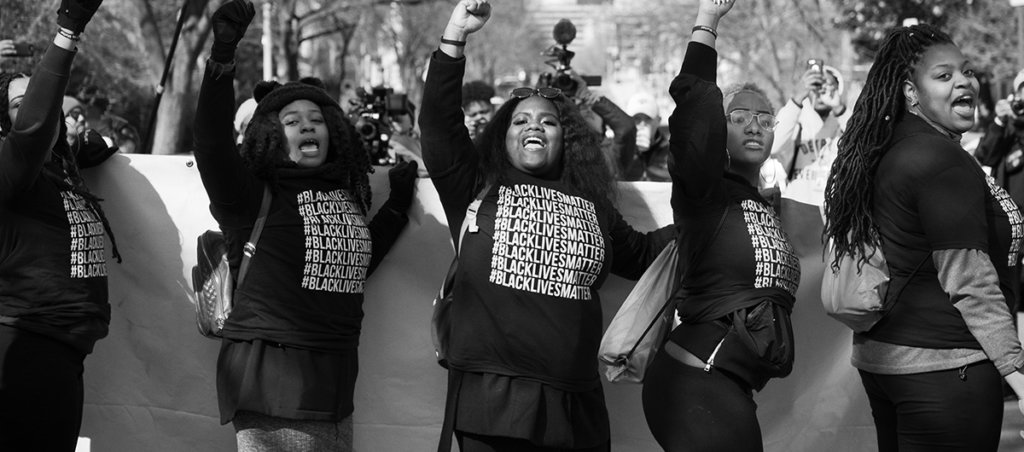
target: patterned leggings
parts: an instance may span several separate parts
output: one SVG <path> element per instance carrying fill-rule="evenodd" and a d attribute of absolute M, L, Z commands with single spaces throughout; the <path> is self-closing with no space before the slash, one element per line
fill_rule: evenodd
<path fill-rule="evenodd" d="M 284 419 L 241 410 L 235 416 L 232 423 L 236 431 L 237 448 L 239 452 L 275 452 L 279 451 L 300 452 L 351 452 L 353 448 L 353 427 L 351 415 L 338 422 Z"/>

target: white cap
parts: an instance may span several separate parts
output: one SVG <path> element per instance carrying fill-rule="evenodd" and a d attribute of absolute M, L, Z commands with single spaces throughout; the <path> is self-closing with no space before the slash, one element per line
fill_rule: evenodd
<path fill-rule="evenodd" d="M 252 98 L 248 98 L 237 109 L 234 119 L 234 127 L 237 133 L 239 132 L 243 124 L 247 124 L 251 118 L 257 106 L 257 101 Z"/>
<path fill-rule="evenodd" d="M 1024 70 L 1020 70 L 1022 71 L 1018 72 L 1013 81 L 1013 90 L 1016 92 L 1024 82 Z"/>
<path fill-rule="evenodd" d="M 656 99 L 651 93 L 641 92 L 632 96 L 626 104 L 625 112 L 631 116 L 633 116 L 642 113 L 653 119 L 660 118 L 659 108 Z"/>

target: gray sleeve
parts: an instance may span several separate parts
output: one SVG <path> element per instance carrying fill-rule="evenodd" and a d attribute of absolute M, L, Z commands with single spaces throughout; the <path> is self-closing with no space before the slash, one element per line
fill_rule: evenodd
<path fill-rule="evenodd" d="M 1013 372 L 1024 365 L 1024 357 L 1009 310 L 999 286 L 999 281 L 995 268 L 986 252 L 966 248 L 933 251 L 933 260 L 938 271 L 939 282 L 945 292 L 950 293 L 950 300 L 963 317 L 969 330 L 981 345 L 985 353 L 995 364 L 1000 374 L 1004 376 Z"/>

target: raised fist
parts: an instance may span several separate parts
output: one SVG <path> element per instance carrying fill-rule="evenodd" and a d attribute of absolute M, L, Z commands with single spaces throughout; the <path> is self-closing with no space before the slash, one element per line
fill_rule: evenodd
<path fill-rule="evenodd" d="M 235 49 L 243 37 L 248 27 L 255 15 L 255 9 L 251 1 L 245 0 L 230 0 L 219 7 L 214 13 L 211 18 L 214 40 L 211 50 L 211 59 L 221 63 L 230 63 L 234 58 Z"/>
<path fill-rule="evenodd" d="M 62 0 L 59 8 L 57 12 L 58 16 L 57 22 L 59 26 L 67 29 L 75 34 L 79 34 L 83 31 L 85 26 L 91 19 L 102 3 L 102 0 Z"/>

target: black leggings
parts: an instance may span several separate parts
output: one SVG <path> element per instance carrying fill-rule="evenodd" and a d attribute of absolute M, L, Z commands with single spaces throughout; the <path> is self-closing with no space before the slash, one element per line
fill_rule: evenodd
<path fill-rule="evenodd" d="M 568 449 L 537 446 L 527 440 L 522 439 L 491 436 L 473 434 L 455 431 L 456 437 L 460 452 L 575 452 L 610 452 L 610 443 L 594 447 L 581 449 Z"/>
<path fill-rule="evenodd" d="M 0 450 L 7 452 L 32 451 L 75 451 L 81 424 L 83 404 L 83 364 L 85 355 L 69 346 L 43 336 L 0 324 Z"/>
<path fill-rule="evenodd" d="M 998 448 L 1002 426 L 1003 404 L 1001 378 L 992 362 L 987 360 L 956 369 L 905 375 L 883 375 L 859 371 L 870 402 L 880 452 L 898 451 L 902 452 L 961 451 L 995 452 Z"/>
<path fill-rule="evenodd" d="M 691 451 L 696 452 L 763 452 L 761 433 L 751 390 L 740 382 L 715 369 L 710 372 L 681 363 L 661 349 L 648 369 L 644 382 L 642 397 L 644 413 L 650 430 L 660 446 L 667 452 Z"/>

